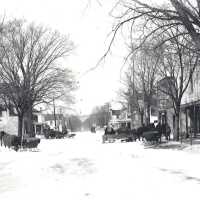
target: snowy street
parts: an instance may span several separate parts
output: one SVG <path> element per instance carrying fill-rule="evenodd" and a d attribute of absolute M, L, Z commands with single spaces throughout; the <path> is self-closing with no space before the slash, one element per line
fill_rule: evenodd
<path fill-rule="evenodd" d="M 30 152 L 26 151 L 21 152 L 17 152 L 0 147 L 0 199 L 5 200 L 22 199 L 20 200 L 29 199 L 55 199 L 82 200 L 86 199 L 90 200 L 100 200 L 115 199 L 113 200 L 144 199 L 164 200 L 173 199 L 200 199 L 200 164 L 199 160 L 200 152 L 197 146 L 187 147 L 182 150 L 175 148 L 168 149 L 164 148 L 151 148 L 146 146 L 141 142 L 120 143 L 120 142 L 106 144 L 102 144 L 101 137 L 102 133 L 98 131 L 95 135 L 89 132 L 79 132 L 74 138 L 58 139 L 42 139 L 37 151 Z"/>

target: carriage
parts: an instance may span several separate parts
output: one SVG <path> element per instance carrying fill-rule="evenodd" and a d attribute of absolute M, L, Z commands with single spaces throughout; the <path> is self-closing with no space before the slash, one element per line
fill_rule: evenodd
<path fill-rule="evenodd" d="M 47 129 L 49 130 L 44 131 L 44 135 L 46 139 L 52 138 L 56 138 L 60 139 L 65 137 L 66 136 L 68 132 L 62 132 L 57 130 L 51 129 Z"/>
<path fill-rule="evenodd" d="M 162 135 L 163 136 L 164 136 L 166 140 L 170 140 L 170 132 L 171 132 L 170 128 L 168 124 L 158 124 L 158 126 L 156 128 L 153 123 L 146 126 L 139 127 L 137 130 L 133 129 L 131 129 L 130 122 L 129 120 L 118 120 L 118 121 L 112 124 L 114 128 L 115 132 L 114 134 L 104 134 L 102 139 L 103 141 L 103 143 L 108 142 L 115 142 L 116 140 L 125 141 L 123 142 L 136 141 L 136 139 L 140 139 L 141 137 L 144 142 L 156 143 L 161 142 Z"/>
<path fill-rule="evenodd" d="M 129 120 L 114 120 L 116 121 L 111 121 L 110 123 L 112 126 L 114 130 L 114 133 L 110 134 L 104 134 L 102 137 L 102 142 L 104 143 L 108 142 L 110 142 L 108 143 L 117 141 L 126 142 L 134 141 L 136 139 L 135 134 L 133 130 L 131 130 L 131 121 Z"/>
<path fill-rule="evenodd" d="M 143 132 L 142 136 L 143 138 L 143 142 L 145 139 L 145 141 L 149 142 L 153 143 L 151 142 L 156 143 L 158 143 L 160 141 L 161 143 L 161 134 L 158 130 L 154 129 L 156 130 L 147 130 Z"/>
<path fill-rule="evenodd" d="M 40 142 L 40 138 L 32 137 L 26 135 L 22 137 L 15 135 L 11 135 L 3 131 L 0 131 L 0 140 L 1 146 L 8 147 L 8 148 L 12 148 L 16 151 L 18 151 L 19 148 L 26 149 L 30 149 L 37 148 L 37 147 Z"/>
<path fill-rule="evenodd" d="M 163 136 L 164 136 L 166 140 L 170 140 L 170 136 L 171 130 L 168 124 L 161 124 L 159 123 L 155 128 L 154 124 L 150 124 L 144 127 L 142 127 L 142 136 L 143 140 L 145 140 L 147 142 L 156 143 L 161 142 L 162 135 Z"/>

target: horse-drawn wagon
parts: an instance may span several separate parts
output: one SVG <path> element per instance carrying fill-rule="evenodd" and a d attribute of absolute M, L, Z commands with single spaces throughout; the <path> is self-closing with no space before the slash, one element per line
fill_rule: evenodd
<path fill-rule="evenodd" d="M 160 130 L 147 130 L 142 133 L 143 140 L 147 141 L 148 142 L 152 142 L 155 143 L 153 142 L 159 143 L 157 142 L 161 141 L 161 135 L 159 131 Z"/>
<path fill-rule="evenodd" d="M 105 134 L 103 135 L 102 140 L 103 143 L 108 142 L 114 142 L 118 140 L 122 141 L 123 142 L 127 142 L 134 141 L 136 139 L 135 134 L 133 130 L 131 130 L 130 125 L 130 120 L 119 120 L 112 123 L 112 125 L 113 131 L 109 133 L 108 134 L 105 130 Z"/>
<path fill-rule="evenodd" d="M 40 142 L 40 138 L 26 136 L 20 137 L 16 135 L 11 135 L 3 131 L 0 132 L 0 136 L 1 146 L 12 148 L 16 151 L 21 148 L 26 149 L 30 149 L 37 148 L 37 147 Z"/>
<path fill-rule="evenodd" d="M 171 132 L 170 128 L 168 124 L 162 124 L 158 123 L 157 126 L 154 126 L 154 124 L 150 124 L 144 127 L 142 127 L 142 136 L 143 140 L 148 141 L 146 142 L 156 143 L 161 142 L 162 135 L 163 136 L 164 136 L 166 140 L 170 140 L 170 132 Z"/>

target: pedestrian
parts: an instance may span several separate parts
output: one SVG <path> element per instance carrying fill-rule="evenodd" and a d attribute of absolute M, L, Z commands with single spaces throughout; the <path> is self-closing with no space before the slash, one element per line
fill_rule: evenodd
<path fill-rule="evenodd" d="M 95 125 L 92 125 L 91 130 L 92 133 L 96 133 L 96 129 Z"/>
<path fill-rule="evenodd" d="M 165 133 L 166 140 L 170 140 L 171 129 L 168 123 L 166 123 L 166 135 Z"/>
<path fill-rule="evenodd" d="M 110 125 L 112 124 L 108 124 L 105 130 L 105 135 L 111 134 L 115 134 L 115 132 L 112 126 Z"/>

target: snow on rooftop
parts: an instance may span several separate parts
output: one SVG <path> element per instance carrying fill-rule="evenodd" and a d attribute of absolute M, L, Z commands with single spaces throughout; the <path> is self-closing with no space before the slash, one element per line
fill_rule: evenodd
<path fill-rule="evenodd" d="M 111 109 L 116 110 L 121 110 L 122 109 L 122 105 L 119 103 L 115 102 L 111 102 Z"/>

